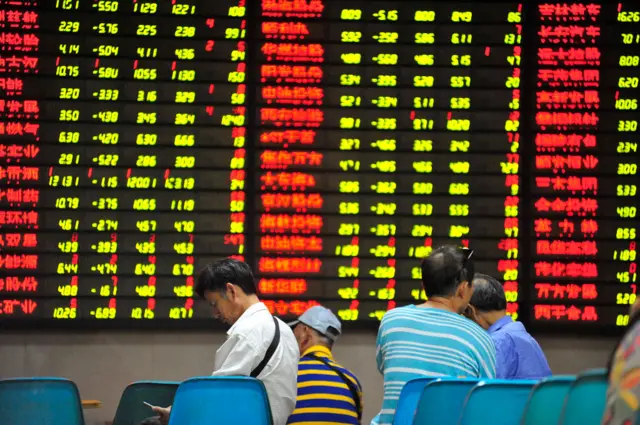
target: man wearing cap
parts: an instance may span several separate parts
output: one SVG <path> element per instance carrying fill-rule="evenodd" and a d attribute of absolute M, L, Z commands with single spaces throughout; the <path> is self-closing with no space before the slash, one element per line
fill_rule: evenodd
<path fill-rule="evenodd" d="M 336 363 L 333 359 L 331 350 L 336 340 L 341 333 L 341 324 L 338 318 L 327 308 L 320 306 L 314 306 L 301 315 L 296 321 L 290 323 L 302 354 L 300 359 L 298 371 L 298 390 L 295 410 L 289 418 L 288 425 L 313 422 L 328 424 L 360 424 L 362 413 L 362 389 L 360 383 L 353 373 Z"/>

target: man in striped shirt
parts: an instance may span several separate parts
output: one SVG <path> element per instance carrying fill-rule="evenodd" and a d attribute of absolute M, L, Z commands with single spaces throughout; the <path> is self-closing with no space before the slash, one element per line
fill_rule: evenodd
<path fill-rule="evenodd" d="M 333 359 L 331 351 L 333 345 L 341 332 L 341 324 L 337 317 L 328 309 L 321 306 L 316 306 L 309 309 L 291 324 L 300 349 L 301 357 L 298 370 L 297 399 L 295 409 L 289 418 L 288 424 L 348 424 L 355 425 L 360 424 L 362 412 L 362 389 L 360 383 L 353 373 L 336 363 Z"/>
<path fill-rule="evenodd" d="M 397 308 L 387 312 L 383 318 L 378 332 L 376 356 L 378 368 L 384 377 L 384 397 L 381 412 L 372 420 L 372 425 L 392 425 L 397 404 L 402 388 L 409 380 L 428 377 L 443 377 L 494 378 L 496 373 L 496 351 L 490 336 L 476 324 L 461 315 L 468 306 L 472 294 L 473 264 L 471 249 L 452 246 L 442 246 L 421 262 L 422 284 L 428 299 L 424 304 Z M 460 412 L 450 412 L 454 416 Z"/>

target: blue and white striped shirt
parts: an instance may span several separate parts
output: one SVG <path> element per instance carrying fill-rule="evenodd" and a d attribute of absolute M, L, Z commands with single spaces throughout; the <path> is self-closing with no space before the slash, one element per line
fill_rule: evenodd
<path fill-rule="evenodd" d="M 489 334 L 476 324 L 464 317 L 448 311 L 434 308 L 423 308 L 412 305 L 389 310 L 382 319 L 377 338 L 376 357 L 378 368 L 384 377 L 384 397 L 381 411 L 372 421 L 372 425 L 392 425 L 396 407 L 402 388 L 409 380 L 425 377 L 460 377 L 495 378 L 496 370 L 496 350 Z"/>

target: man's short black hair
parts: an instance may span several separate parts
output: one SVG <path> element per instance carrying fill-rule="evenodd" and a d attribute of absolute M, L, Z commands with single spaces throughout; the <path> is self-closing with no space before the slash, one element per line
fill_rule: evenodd
<path fill-rule="evenodd" d="M 219 292 L 225 291 L 227 282 L 240 287 L 247 295 L 256 294 L 256 285 L 254 277 L 250 267 L 244 262 L 230 258 L 226 258 L 207 265 L 200 273 L 195 287 L 195 291 L 200 297 L 204 297 L 206 291 Z"/>
<path fill-rule="evenodd" d="M 451 245 L 444 245 L 436 249 L 427 257 L 421 262 L 422 282 L 423 288 L 427 297 L 437 296 L 446 297 L 453 296 L 459 286 L 464 280 L 464 274 L 465 264 L 468 259 L 465 252 L 461 248 Z"/>
<path fill-rule="evenodd" d="M 478 273 L 474 275 L 473 283 L 474 291 L 470 303 L 473 307 L 480 311 L 487 312 L 507 310 L 507 303 L 504 288 L 500 282 L 491 276 L 484 274 Z"/>

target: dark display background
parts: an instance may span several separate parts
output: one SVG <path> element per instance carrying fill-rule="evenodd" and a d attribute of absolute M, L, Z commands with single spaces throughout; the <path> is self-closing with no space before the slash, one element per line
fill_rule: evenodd
<path fill-rule="evenodd" d="M 177 327 L 210 326 L 208 306 L 193 296 L 194 276 L 205 263 L 227 255 L 248 261 L 255 269 L 262 298 L 273 312 L 289 318 L 318 303 L 331 307 L 344 322 L 376 323 L 389 308 L 422 301 L 419 261 L 439 245 L 451 243 L 475 249 L 476 269 L 504 281 L 509 313 L 533 329 L 585 331 L 624 327 L 636 296 L 638 179 L 637 92 L 640 76 L 640 8 L 632 3 L 478 2 L 286 0 L 147 1 L 0 0 L 0 326 L 113 327 Z"/>

